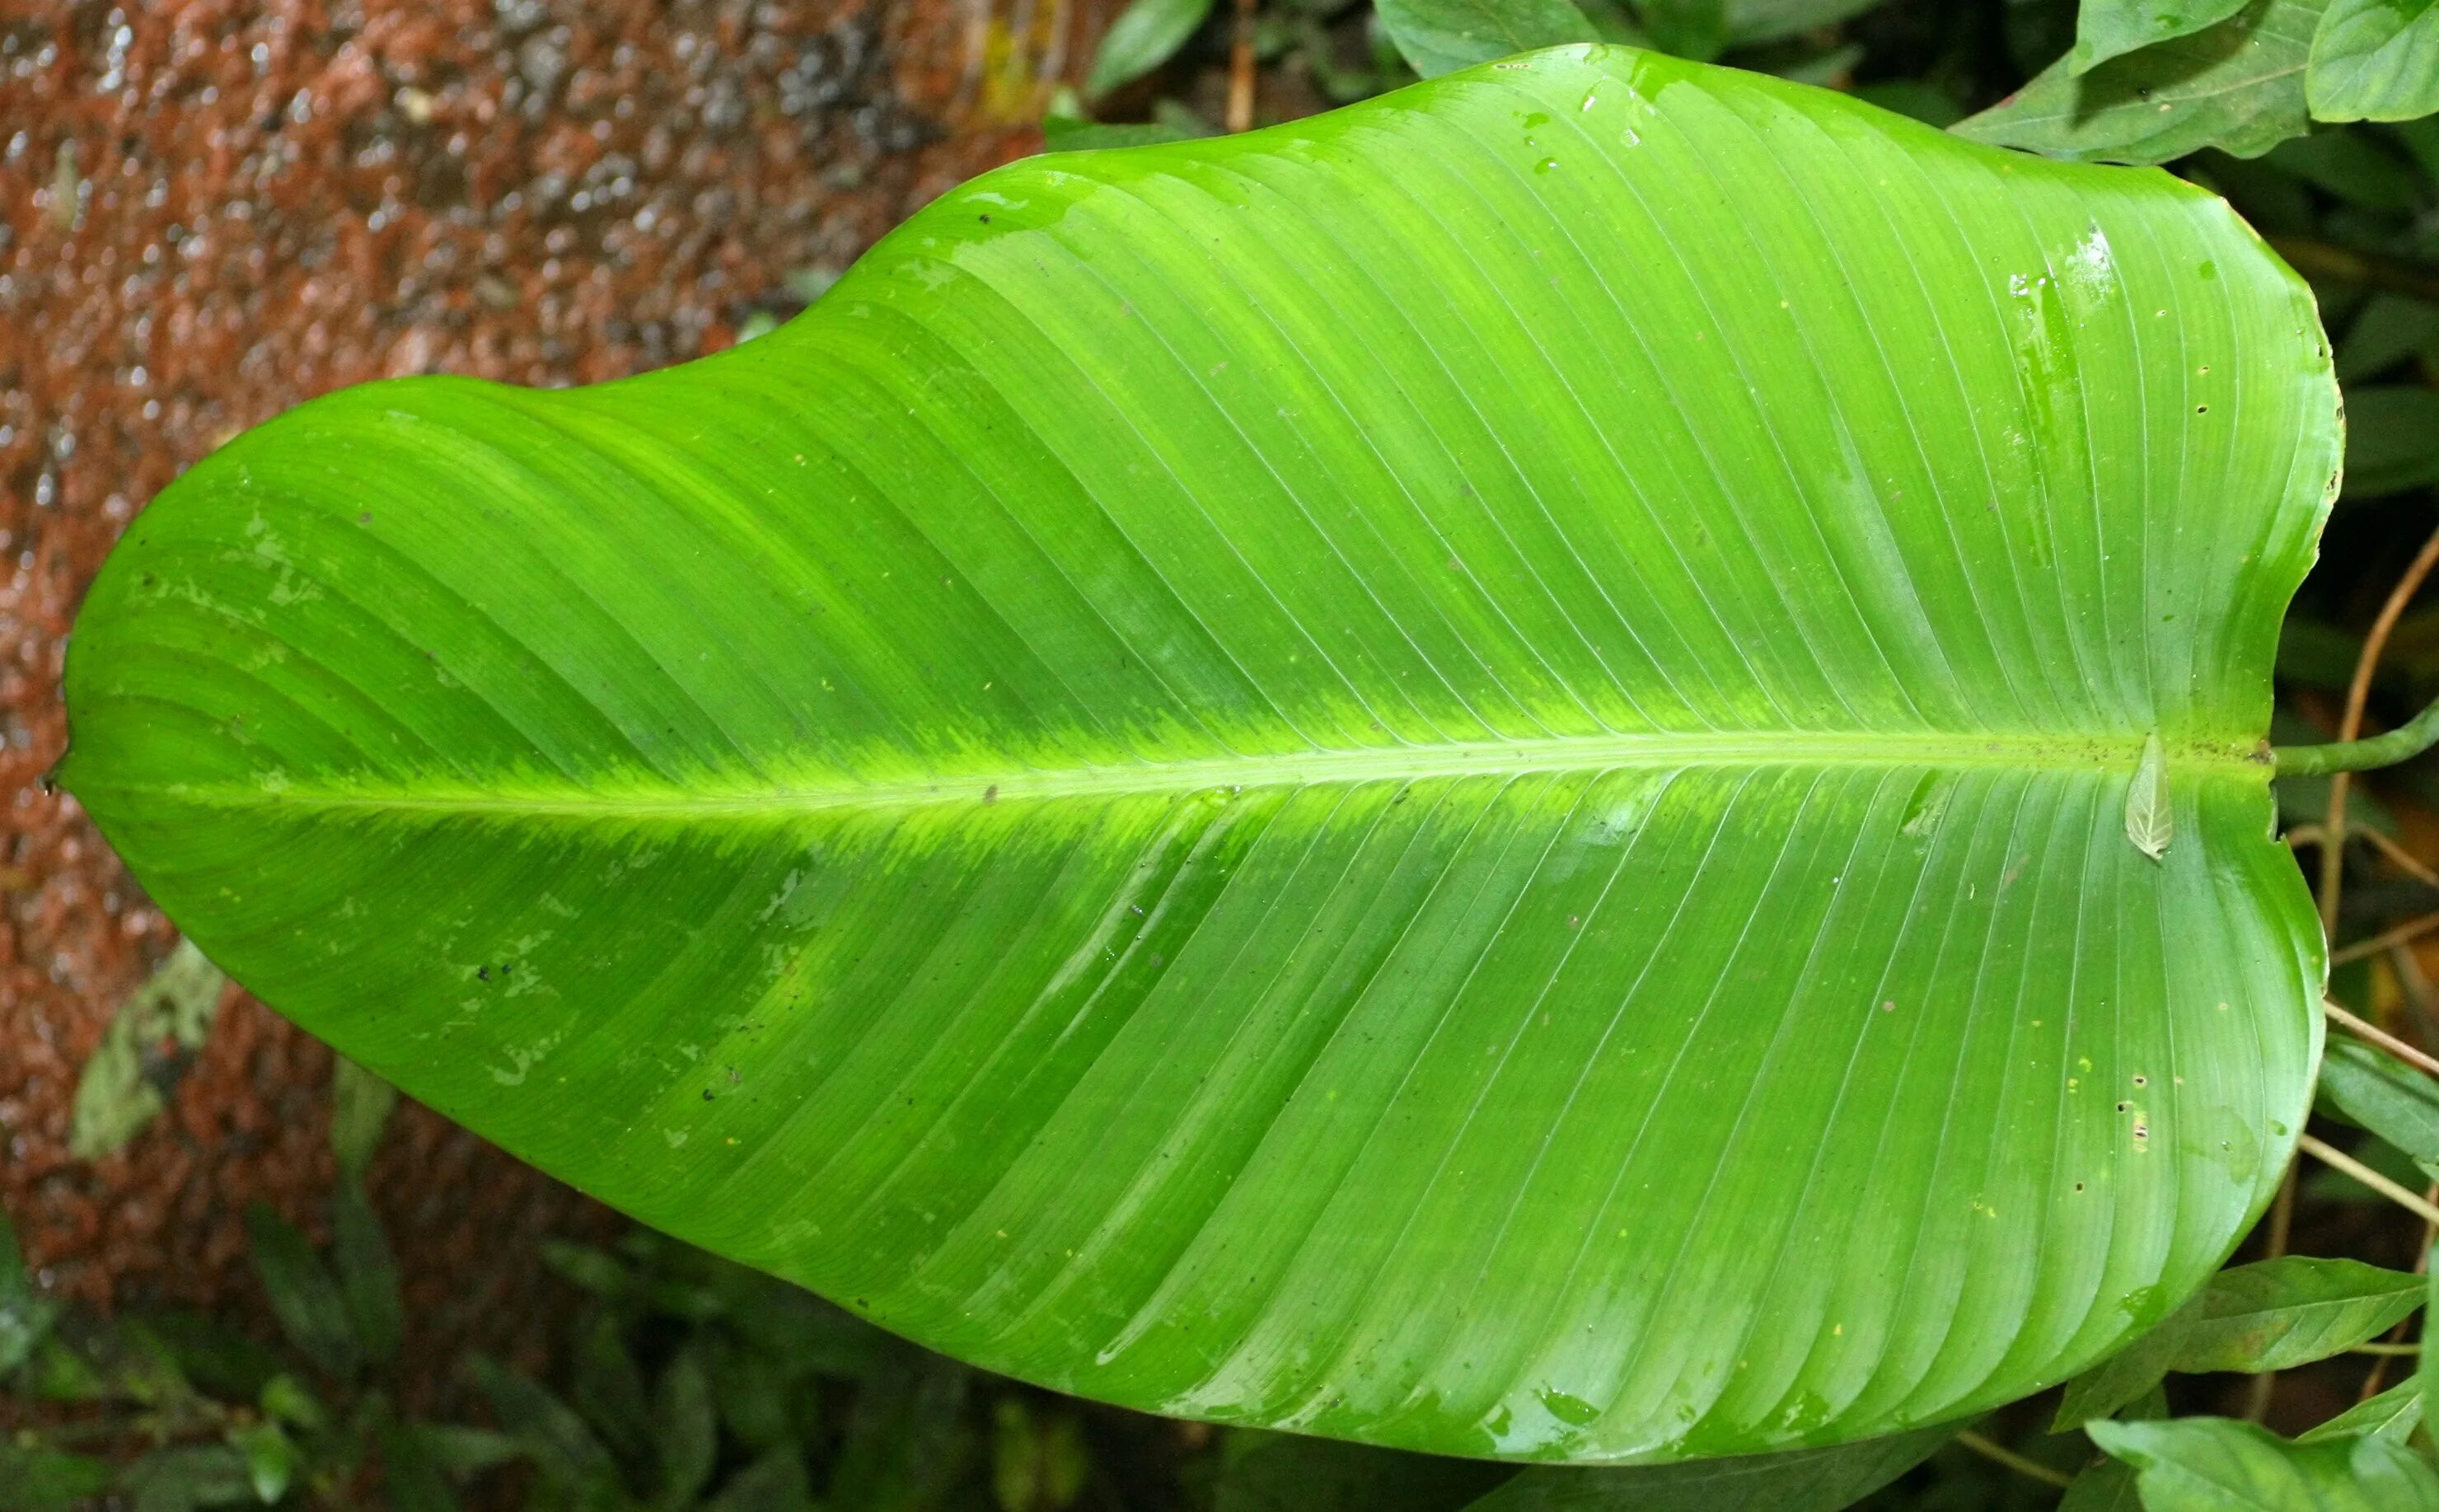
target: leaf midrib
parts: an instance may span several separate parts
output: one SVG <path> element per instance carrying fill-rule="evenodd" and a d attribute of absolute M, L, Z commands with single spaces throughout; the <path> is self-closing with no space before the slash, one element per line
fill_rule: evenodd
<path fill-rule="evenodd" d="M 881 781 L 859 781 L 833 774 L 800 785 L 741 782 L 723 773 L 686 784 L 657 774 L 608 773 L 590 784 L 519 776 L 486 786 L 437 780 L 428 784 L 300 781 L 273 774 L 256 783 L 129 785 L 68 782 L 86 791 L 135 789 L 176 801 L 225 807 L 608 818 L 752 816 L 1285 788 L 1542 772 L 1828 766 L 1875 766 L 2132 773 L 2143 747 L 2143 735 L 1790 733 L 1707 733 L 1620 735 L 1256 755 L 998 772 L 962 772 Z M 2185 741 L 2168 747 L 2170 772 L 2257 773 L 2266 780 L 2269 769 L 2259 756 L 2222 743 Z"/>

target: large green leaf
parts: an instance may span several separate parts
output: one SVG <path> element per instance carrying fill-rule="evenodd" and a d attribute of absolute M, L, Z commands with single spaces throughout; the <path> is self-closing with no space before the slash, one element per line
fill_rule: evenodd
<path fill-rule="evenodd" d="M 2019 147 L 2071 160 L 2158 164 L 2210 146 L 2250 158 L 2308 130 L 2305 76 L 2316 28 L 2329 0 L 2252 0 L 2228 20 L 2200 31 L 2163 41 L 2077 73 L 2074 54 L 2062 59 L 2004 101 L 1952 129 L 1974 140 Z"/>
<path fill-rule="evenodd" d="M 165 906 L 236 976 L 401 1090 L 652 1223 L 807 1285 L 928 1344 L 1034 1381 L 1164 1411 L 1444 1451 L 1585 1460 L 1738 1453 L 1872 1436 L 1949 1420 L 2079 1371 L 2200 1286 L 2269 1198 L 2308 1102 L 2323 947 L 2257 759 L 2280 614 L 2310 557 L 2340 458 L 2336 397 L 2310 294 L 2216 198 L 2172 180 L 1993 152 L 1826 92 L 1593 45 L 1495 64 L 1266 133 L 1012 165 L 935 202 L 782 330 L 677 371 L 567 393 L 425 378 L 341 392 L 235 440 L 141 515 L 92 589 L 66 672 L 76 740 L 63 775 Z M 2127 839 L 2128 788 L 2156 736 L 2170 809 L 2158 860 Z"/>

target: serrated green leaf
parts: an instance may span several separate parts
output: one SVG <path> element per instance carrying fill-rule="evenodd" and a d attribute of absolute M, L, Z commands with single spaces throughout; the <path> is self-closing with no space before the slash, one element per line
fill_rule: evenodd
<path fill-rule="evenodd" d="M 1951 128 L 1968 139 L 2016 147 L 2069 160 L 2159 164 L 2211 146 L 2241 157 L 2255 156 L 2308 129 L 2304 79 L 2314 32 L 2327 0 L 2252 0 L 2232 18 L 2199 32 L 2156 44 L 2078 74 L 2062 59 L 2003 102 Z"/>
<path fill-rule="evenodd" d="M 1377 0 L 1378 20 L 1400 54 L 1419 77 L 1430 79 L 1513 54 L 1597 38 L 1597 28 L 1571 0 Z"/>
<path fill-rule="evenodd" d="M 2310 114 L 2323 121 L 2405 120 L 2439 113 L 2439 4 L 2431 0 L 2331 0 L 2310 50 L 2307 87 Z"/>
<path fill-rule="evenodd" d="M 335 1377 L 350 1377 L 365 1361 L 346 1295 L 302 1233 L 266 1205 L 256 1202 L 245 1213 L 251 1261 L 275 1316 L 290 1342 L 319 1368 Z"/>
<path fill-rule="evenodd" d="M 2439 1163 L 2439 1082 L 2365 1043 L 2333 1035 L 2325 1046 L 2319 1089 L 2321 1096 L 2349 1119 L 2417 1161 Z"/>
<path fill-rule="evenodd" d="M 1100 39 L 1085 86 L 1088 95 L 1098 97 L 1133 80 L 1167 62 L 1209 17 L 1213 0 L 1131 0 Z"/>
<path fill-rule="evenodd" d="M 2071 73 L 2080 75 L 2111 59 L 2163 42 L 2191 34 L 2228 20 L 2243 9 L 2249 0 L 2083 0 L 2077 13 L 2076 42 L 2065 62 Z"/>
<path fill-rule="evenodd" d="M 2352 1407 L 2299 1435 L 2297 1443 L 2312 1444 L 2372 1434 L 2405 1443 L 2424 1418 L 2425 1409 L 2420 1380 L 2409 1379 Z"/>
<path fill-rule="evenodd" d="M 2340 1353 L 2383 1333 L 2422 1305 L 2424 1279 L 2347 1259 L 2288 1256 L 2222 1271 L 2203 1292 L 2199 1308 L 2185 1318 L 2175 1338 L 2171 1369 L 2184 1373 L 2280 1371 Z"/>
<path fill-rule="evenodd" d="M 698 365 L 596 389 L 544 393 L 428 378 L 336 394 L 222 448 L 138 518 L 90 591 L 66 672 L 75 742 L 62 774 L 157 898 L 254 988 L 404 1091 L 645 1219 L 800 1283 L 925 1344 L 1063 1390 L 1166 1411 L 1473 1456 L 1652 1460 L 1823 1446 L 1977 1413 L 2079 1371 L 2199 1289 L 2270 1197 L 2308 1104 L 2323 945 L 2257 761 L 2279 617 L 2310 559 L 2339 451 L 2336 396 L 2310 294 L 2216 199 L 2175 181 L 1996 153 L 1831 94 L 1616 48 L 1519 57 L 1263 133 L 1016 164 L 935 202 L 781 331 Z M 2178 840 L 2156 863 L 2126 843 L 2127 792 L 2156 731 Z"/>
<path fill-rule="evenodd" d="M 2143 1422 L 2094 1421 L 2086 1431 L 2108 1453 L 2137 1467 L 2145 1512 L 2439 1512 L 2439 1473 L 2391 1440 L 2374 1436 L 2310 1444 L 2289 1443 L 2252 1424 L 2219 1418 L 2192 1417 Z"/>
<path fill-rule="evenodd" d="M 1841 1512 L 1931 1456 L 1956 1435 L 1951 1425 L 1853 1444 L 1681 1465 L 1609 1468 L 1531 1468 L 1468 1506 L 1468 1512 Z"/>

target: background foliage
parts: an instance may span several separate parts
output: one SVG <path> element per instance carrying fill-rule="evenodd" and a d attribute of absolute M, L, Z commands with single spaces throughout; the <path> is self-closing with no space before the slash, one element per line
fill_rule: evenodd
<path fill-rule="evenodd" d="M 70 1505 L 102 1497 L 143 1508 L 243 1504 L 802 1507 L 1069 1506 L 1782 1508 L 2439 1506 L 2424 1401 L 2439 1381 L 2414 1349 L 2439 1196 L 2439 1084 L 2410 1052 L 2439 1044 L 2439 1015 L 2416 945 L 2439 920 L 2439 796 L 2427 763 L 2359 783 L 2285 782 L 2280 806 L 2334 934 L 2334 1001 L 2401 1037 L 2403 1053 L 2332 1035 L 2315 1158 L 2228 1272 L 2156 1332 L 2069 1386 L 1973 1428 L 1722 1471 L 1515 1471 L 1266 1435 L 1221 1434 L 1062 1402 L 919 1353 L 799 1292 L 639 1231 L 614 1250 L 562 1250 L 558 1265 L 589 1300 L 548 1382 L 470 1360 L 481 1426 L 407 1420 L 382 1383 L 405 1337 L 383 1238 L 352 1183 L 334 1197 L 325 1248 L 264 1213 L 250 1225 L 276 1340 L 198 1317 L 62 1317 L 0 1243 L 0 1367 L 16 1432 L 0 1450 L 0 1507 Z M 1052 149 L 1196 136 L 1318 110 L 1517 49 L 1584 40 L 1626 41 L 1835 87 L 1981 140 L 2085 160 L 2160 164 L 2225 194 L 2320 291 L 2349 402 L 2348 489 L 2281 644 L 2280 740 L 2312 741 L 2394 722 L 2439 692 L 2439 612 L 2410 603 L 2439 548 L 2430 532 L 2439 437 L 2439 5 L 2414 0 L 1134 0 L 1043 127 Z M 146 1119 L 145 1047 L 205 1035 L 218 981 L 181 955 L 95 1059 L 77 1109 L 80 1146 L 105 1148 Z M 386 1106 L 385 1088 L 342 1067 L 342 1164 L 359 1174 Z"/>

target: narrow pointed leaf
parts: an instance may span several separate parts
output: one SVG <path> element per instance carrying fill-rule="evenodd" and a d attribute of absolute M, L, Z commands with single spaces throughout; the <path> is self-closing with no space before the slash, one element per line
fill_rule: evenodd
<path fill-rule="evenodd" d="M 2302 1433 L 2296 1441 L 2306 1444 L 2351 1438 L 2369 1434 L 2386 1437 L 2404 1444 L 2424 1418 L 2423 1386 L 2417 1378 L 2395 1385 Z"/>
<path fill-rule="evenodd" d="M 76 741 L 62 774 L 162 902 L 239 978 L 403 1091 L 642 1218 L 991 1369 L 1140 1407 L 1449 1453 L 1613 1461 L 1815 1447 L 1946 1422 L 2074 1375 L 2177 1307 L 2215 1271 L 2270 1195 L 2309 1100 L 2323 948 L 2259 762 L 2279 615 L 2310 558 L 2338 465 L 2337 400 L 2310 294 L 2216 199 L 2171 180 L 1996 153 L 1833 94 L 1598 45 L 1506 61 L 1268 133 L 1016 164 L 936 201 L 782 330 L 696 365 L 560 394 L 434 378 L 345 391 L 237 440 L 190 471 L 134 525 L 90 593 L 66 674 Z M 2156 733 L 2177 842 L 2155 863 L 2126 842 L 2127 788 Z"/>
<path fill-rule="evenodd" d="M 2378 1336 L 2423 1305 L 2424 1278 L 2344 1259 L 2288 1256 L 2224 1271 L 2205 1290 L 2199 1307 L 2177 1334 L 2171 1369 L 2187 1373 L 2282 1371 L 2335 1354 Z"/>
<path fill-rule="evenodd" d="M 2439 112 L 2439 0 L 2329 0 L 2326 16 L 2315 35 L 2309 57 L 2307 91 L 2311 115 L 2322 120 L 2407 120 Z"/>
<path fill-rule="evenodd" d="M 2250 158 L 2308 130 L 2305 78 L 2315 31 L 2327 0 L 2253 0 L 2230 19 L 2201 31 L 2156 44 L 2079 73 L 2063 58 L 2003 102 L 1951 128 L 1968 139 L 2017 147 L 2069 160 L 2159 164 L 2211 146 Z"/>
<path fill-rule="evenodd" d="M 2250 0 L 2084 0 L 2077 13 L 2076 42 L 2066 62 L 2071 73 L 2080 75 L 2107 61 L 2161 42 L 2188 35 L 2227 20 L 2244 9 Z"/>

